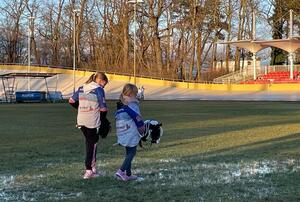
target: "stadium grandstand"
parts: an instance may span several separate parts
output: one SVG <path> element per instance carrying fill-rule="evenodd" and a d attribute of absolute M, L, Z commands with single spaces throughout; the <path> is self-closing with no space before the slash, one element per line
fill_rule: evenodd
<path fill-rule="evenodd" d="M 243 82 L 240 83 L 243 84 L 264 84 L 281 83 L 300 83 L 300 72 L 298 71 L 294 71 L 293 73 L 293 77 L 291 80 L 290 76 L 290 72 L 280 71 L 278 72 L 271 72 L 261 76 L 257 77 L 257 79 L 255 80 L 250 80 Z"/>

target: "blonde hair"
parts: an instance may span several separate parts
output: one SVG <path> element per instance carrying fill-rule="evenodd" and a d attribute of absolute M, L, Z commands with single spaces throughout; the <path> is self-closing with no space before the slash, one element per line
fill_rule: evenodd
<path fill-rule="evenodd" d="M 125 96 L 131 96 L 132 94 L 137 95 L 138 91 L 138 89 L 136 85 L 129 83 L 128 84 L 124 84 L 126 85 L 124 86 L 121 94 L 119 100 L 120 98 L 120 101 L 124 104 L 126 104 L 124 97 Z"/>
<path fill-rule="evenodd" d="M 95 82 L 96 80 L 96 78 L 98 78 L 107 82 L 108 82 L 108 79 L 106 75 L 104 74 L 106 73 L 101 72 L 97 72 L 93 74 L 89 77 L 89 79 L 84 83 L 88 84 L 92 82 Z"/>

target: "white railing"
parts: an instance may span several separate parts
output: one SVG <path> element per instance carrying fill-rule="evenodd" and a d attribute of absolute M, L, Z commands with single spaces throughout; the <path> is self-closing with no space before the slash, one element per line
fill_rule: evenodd
<path fill-rule="evenodd" d="M 270 72 L 285 72 L 289 71 L 290 66 L 288 65 L 275 65 L 271 66 L 262 66 L 262 73 L 265 74 L 269 73 Z M 293 67 L 294 71 L 300 71 L 300 65 L 294 65 Z"/>
<path fill-rule="evenodd" d="M 248 72 L 242 70 L 238 70 L 238 71 L 233 72 L 214 79 L 213 82 L 214 83 L 223 83 L 221 84 L 228 83 L 239 83 L 243 81 L 252 80 L 253 78 L 253 73 L 252 71 L 248 71 Z M 288 65 L 274 65 L 272 66 L 261 66 L 261 68 L 256 70 L 257 76 L 257 78 L 262 75 L 269 74 L 267 73 L 274 72 L 289 72 L 290 70 L 289 71 L 290 66 Z M 293 71 L 299 71 L 300 73 L 300 65 L 294 65 L 293 69 L 295 70 Z"/>
<path fill-rule="evenodd" d="M 243 81 L 247 81 L 248 80 L 253 79 L 253 73 L 249 73 L 245 71 L 238 70 L 238 71 L 233 72 L 222 76 L 214 79 L 213 82 L 214 83 L 223 83 L 221 84 L 228 83 L 239 83 Z M 258 75 L 260 75 L 260 72 L 258 72 Z"/>

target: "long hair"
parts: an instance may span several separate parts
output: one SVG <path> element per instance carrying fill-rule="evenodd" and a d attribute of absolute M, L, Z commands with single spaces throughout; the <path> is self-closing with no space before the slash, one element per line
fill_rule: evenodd
<path fill-rule="evenodd" d="M 124 84 L 126 85 L 124 86 L 121 94 L 119 98 L 120 100 L 123 104 L 125 103 L 124 96 L 128 96 L 133 95 L 131 94 L 137 95 L 138 91 L 138 89 L 136 85 L 129 83 L 128 84 Z"/>
<path fill-rule="evenodd" d="M 106 73 L 101 72 L 97 72 L 93 74 L 89 77 L 89 79 L 84 83 L 86 84 L 90 84 L 88 83 L 95 82 L 96 80 L 96 78 L 98 78 L 107 82 L 108 82 L 108 79 L 106 75 L 104 74 Z"/>

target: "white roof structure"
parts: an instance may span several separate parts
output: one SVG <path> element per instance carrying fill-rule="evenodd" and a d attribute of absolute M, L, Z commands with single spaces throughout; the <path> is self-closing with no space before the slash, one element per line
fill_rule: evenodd
<path fill-rule="evenodd" d="M 253 53 L 255 53 L 263 49 L 269 47 L 264 45 L 263 45 L 259 43 L 255 43 L 258 41 L 248 40 L 240 40 L 238 41 L 221 42 L 219 43 L 222 44 L 228 44 L 233 45 L 237 47 L 246 49 Z"/>
<path fill-rule="evenodd" d="M 246 49 L 253 53 L 254 69 L 253 74 L 254 72 L 254 81 L 256 78 L 256 66 L 255 68 L 256 53 L 266 48 L 271 47 L 275 47 L 283 50 L 289 53 L 290 67 L 290 78 L 293 79 L 293 55 L 296 50 L 300 48 L 300 37 L 291 37 L 287 39 L 262 40 L 241 40 L 235 41 L 221 42 L 218 44 L 228 44 L 233 45 L 237 47 Z"/>
<path fill-rule="evenodd" d="M 275 47 L 283 50 L 289 53 L 293 53 L 298 49 L 300 48 L 300 37 L 291 37 L 293 38 L 285 39 L 277 39 L 265 41 L 255 41 L 255 43 L 259 44 L 266 47 Z"/>

